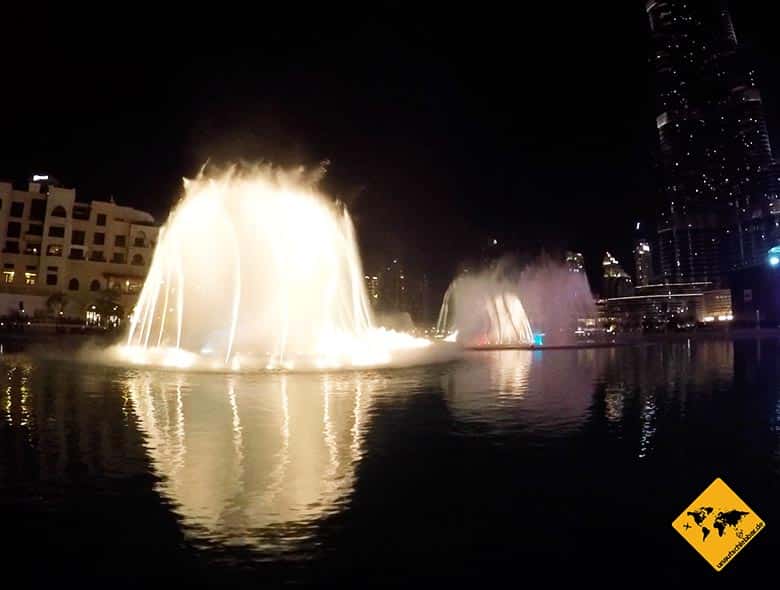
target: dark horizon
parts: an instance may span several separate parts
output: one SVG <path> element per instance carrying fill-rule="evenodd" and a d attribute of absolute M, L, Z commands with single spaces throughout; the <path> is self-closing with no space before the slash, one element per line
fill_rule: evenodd
<path fill-rule="evenodd" d="M 195 175 L 205 161 L 265 160 L 284 165 L 329 163 L 324 190 L 348 204 L 357 225 L 364 263 L 369 271 L 392 258 L 401 258 L 412 272 L 428 272 L 439 290 L 463 260 L 476 257 L 489 240 L 523 254 L 570 249 L 584 252 L 592 287 L 603 251 L 610 250 L 631 273 L 631 237 L 636 220 L 650 221 L 658 206 L 652 72 L 648 68 L 649 31 L 643 1 L 616 5 L 524 6 L 522 18 L 493 11 L 479 15 L 382 6 L 382 14 L 268 14 L 249 24 L 233 14 L 206 23 L 194 16 L 177 21 L 126 14 L 121 27 L 96 26 L 80 14 L 17 17 L 7 43 L 17 49 L 0 57 L 7 79 L 0 105 L 0 176 L 18 183 L 42 170 L 77 190 L 80 200 L 107 199 L 149 210 L 162 222 L 180 193 L 180 177 Z M 771 74 L 780 54 L 766 6 L 732 5 L 731 10 L 738 38 L 754 51 L 771 137 L 777 138 L 780 89 Z M 239 49 L 225 46 L 231 40 L 253 45 Z"/>

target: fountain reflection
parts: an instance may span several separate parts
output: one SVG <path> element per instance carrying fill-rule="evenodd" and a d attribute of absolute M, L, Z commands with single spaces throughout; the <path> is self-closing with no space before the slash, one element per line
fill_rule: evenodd
<path fill-rule="evenodd" d="M 497 429 L 514 428 L 524 424 L 530 429 L 550 434 L 560 434 L 579 427 L 587 417 L 591 403 L 597 371 L 593 350 L 584 349 L 575 351 L 547 351 L 509 350 L 471 353 L 470 360 L 476 361 L 458 365 L 444 378 L 443 388 L 450 409 L 459 420 L 489 422 Z"/>
<path fill-rule="evenodd" d="M 15 366 L 10 367 L 7 371 L 5 386 L 0 393 L 0 401 L 3 409 L 2 414 L 9 427 L 29 428 L 31 421 L 31 410 L 30 403 L 31 393 L 29 384 L 32 367 L 28 361 Z"/>
<path fill-rule="evenodd" d="M 659 412 L 667 411 L 670 406 L 675 406 L 675 410 L 684 414 L 691 401 L 688 395 L 709 396 L 718 388 L 728 387 L 734 378 L 734 346 L 730 341 L 694 342 L 690 340 L 662 347 L 646 346 L 627 349 L 607 349 L 599 358 L 598 363 L 603 367 L 602 376 L 604 418 L 614 436 L 638 441 L 635 455 L 639 459 L 645 459 L 653 453 Z M 710 386 L 703 393 L 701 383 L 706 383 Z"/>
<path fill-rule="evenodd" d="M 364 435 L 374 382 L 364 374 L 279 374 L 271 376 L 140 373 L 128 380 L 129 397 L 156 472 L 161 476 L 159 491 L 173 502 L 186 527 L 198 537 L 221 542 L 285 550 L 312 536 L 305 531 L 319 518 L 344 508 L 353 488 L 356 467 L 362 456 Z"/>

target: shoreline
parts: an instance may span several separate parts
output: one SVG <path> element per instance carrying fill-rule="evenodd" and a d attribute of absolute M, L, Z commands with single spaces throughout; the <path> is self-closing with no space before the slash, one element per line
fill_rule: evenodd
<path fill-rule="evenodd" d="M 773 338 L 780 338 L 780 328 L 736 328 L 720 331 L 698 331 L 655 334 L 627 334 L 619 336 L 611 340 L 598 340 L 546 345 L 503 345 L 465 346 L 464 350 L 473 351 L 527 350 L 532 351 L 608 348 L 660 344 L 670 342 L 682 342 L 688 340 L 739 340 Z"/>
<path fill-rule="evenodd" d="M 780 338 L 780 328 L 735 328 L 721 331 L 698 331 L 657 334 L 629 334 L 621 335 L 610 340 L 598 340 L 546 345 L 507 345 L 463 346 L 463 351 L 477 351 L 526 350 L 532 351 L 610 348 L 681 342 L 689 340 L 738 340 Z M 80 329 L 59 332 L 30 329 L 22 331 L 0 330 L 0 355 L 33 351 L 38 348 L 64 351 L 91 345 L 102 348 L 121 343 L 124 338 L 121 332 Z"/>

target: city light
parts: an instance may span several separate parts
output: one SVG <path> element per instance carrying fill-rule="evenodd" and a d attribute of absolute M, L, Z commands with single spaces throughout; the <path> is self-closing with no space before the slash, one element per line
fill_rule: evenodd
<path fill-rule="evenodd" d="M 780 266 L 780 246 L 775 246 L 769 250 L 767 255 L 767 259 L 769 266 L 774 268 Z"/>

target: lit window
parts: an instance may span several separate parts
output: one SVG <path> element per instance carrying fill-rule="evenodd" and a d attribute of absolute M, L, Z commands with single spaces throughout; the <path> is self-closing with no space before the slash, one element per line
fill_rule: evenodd
<path fill-rule="evenodd" d="M 94 326 L 99 326 L 101 322 L 101 316 L 95 309 L 94 304 L 90 309 L 86 311 L 86 321 L 87 325 Z"/>
<path fill-rule="evenodd" d="M 28 267 L 24 274 L 25 278 L 25 284 L 30 286 L 34 286 L 37 282 L 37 278 L 38 274 L 35 267 Z"/>
<path fill-rule="evenodd" d="M 62 246 L 57 244 L 48 244 L 46 254 L 49 256 L 62 256 Z"/>

